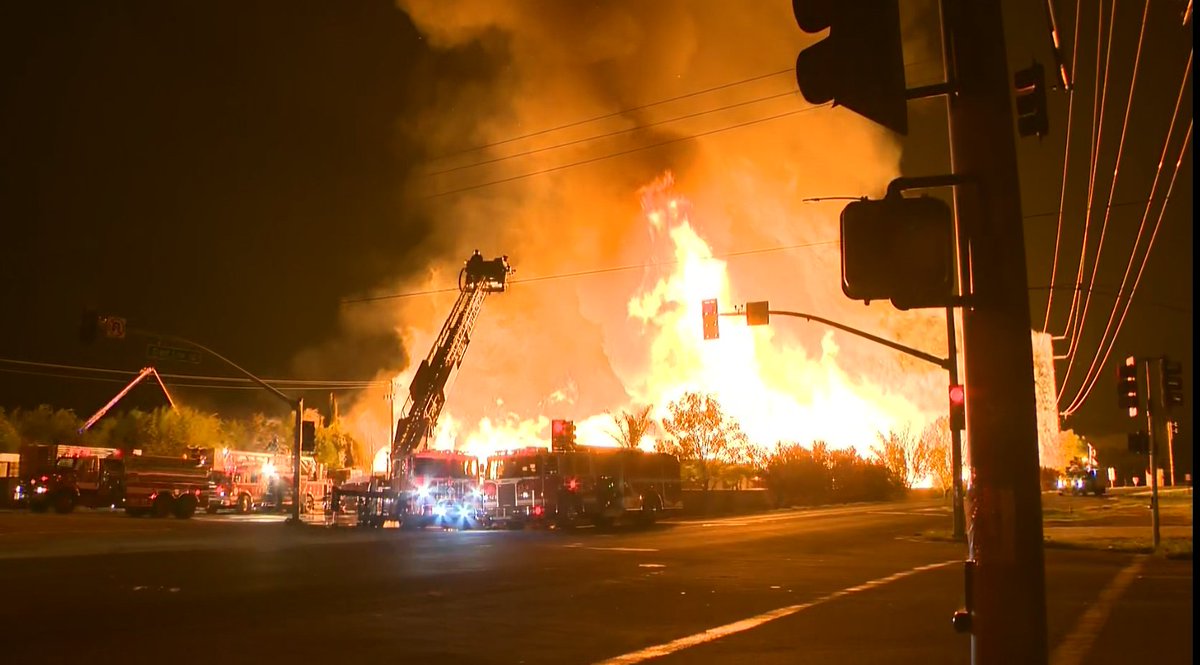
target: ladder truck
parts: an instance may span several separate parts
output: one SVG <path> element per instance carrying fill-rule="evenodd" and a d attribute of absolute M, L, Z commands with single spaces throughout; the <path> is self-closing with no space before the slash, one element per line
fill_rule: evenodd
<path fill-rule="evenodd" d="M 359 526 L 381 527 L 388 521 L 396 521 L 403 527 L 423 526 L 427 520 L 424 509 L 428 502 L 426 478 L 419 481 L 415 478 L 415 462 L 433 432 L 446 400 L 446 386 L 462 361 L 484 301 L 488 295 L 506 291 L 509 277 L 513 272 L 506 255 L 486 261 L 477 249 L 466 262 L 458 277 L 459 295 L 428 355 L 419 365 L 410 384 L 409 391 L 392 443 L 389 468 L 385 478 L 372 482 L 364 489 L 335 488 L 330 502 L 335 516 L 340 512 L 343 498 L 355 498 Z"/>

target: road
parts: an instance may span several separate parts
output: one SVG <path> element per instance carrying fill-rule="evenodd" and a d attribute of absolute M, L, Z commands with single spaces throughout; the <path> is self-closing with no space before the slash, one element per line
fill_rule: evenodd
<path fill-rule="evenodd" d="M 774 663 L 970 663 L 969 638 L 951 632 L 949 616 L 961 604 L 963 545 L 919 539 L 918 533 L 947 526 L 950 517 L 939 503 L 910 502 L 779 512 L 738 518 L 682 520 L 641 531 L 376 531 L 286 526 L 273 518 L 199 517 L 191 521 L 134 519 L 116 513 L 88 512 L 65 516 L 0 511 L 0 660 L 26 663 L 327 663 L 356 662 L 467 663 Z M 1119 663 L 1134 657 L 1164 665 L 1192 661 L 1192 562 L 1102 552 L 1047 550 L 1048 604 L 1052 665 Z"/>

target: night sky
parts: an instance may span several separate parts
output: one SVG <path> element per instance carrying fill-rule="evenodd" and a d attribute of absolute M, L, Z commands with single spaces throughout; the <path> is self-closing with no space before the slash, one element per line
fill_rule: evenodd
<path fill-rule="evenodd" d="M 261 376 L 362 381 L 409 362 L 402 343 L 383 326 L 363 326 L 345 315 L 343 299 L 388 289 L 460 250 L 437 230 L 449 223 L 405 184 L 430 156 L 423 123 L 451 91 L 493 85 L 508 75 L 498 35 L 485 29 L 468 45 L 432 45 L 391 1 L 5 2 L 0 9 L 0 270 L 5 322 L 0 328 L 0 359 L 130 370 L 146 365 L 144 341 L 79 343 L 78 324 L 85 307 L 126 317 L 130 325 L 199 340 Z M 1110 224 L 1080 362 L 1088 361 L 1113 304 L 1162 145 L 1190 46 L 1192 27 L 1179 25 L 1185 1 L 1173 0 L 1152 5 Z M 1115 406 L 1115 362 L 1126 355 L 1169 355 L 1185 362 L 1185 437 L 1190 442 L 1192 339 L 1192 173 L 1189 147 L 1136 299 L 1092 396 L 1070 424 L 1094 436 L 1124 431 L 1127 424 Z M 1033 325 L 1044 320 L 1056 224 L 1061 178 L 1067 95 L 1050 91 L 1051 136 L 1019 141 Z M 1084 2 L 1063 246 L 1077 253 L 1059 269 L 1074 273 L 1085 201 L 1096 39 L 1095 9 Z M 0 407 L 54 404 L 87 415 L 120 388 L 120 382 L 80 381 L 37 374 L 69 371 L 0 362 Z M 1140 3 L 1119 3 L 1097 188 L 1101 207 L 1107 196 L 1141 18 Z M 947 164 L 941 102 L 913 102 L 902 167 L 906 176 L 936 172 Z M 1054 75 L 1042 2 L 1022 2 L 1006 17 L 1011 67 L 1025 66 L 1035 57 Z M 196 391 L 188 399 L 233 415 L 277 407 L 259 393 Z M 1067 60 L 1074 40 L 1075 4 L 1055 4 Z M 1191 112 L 1190 74 L 1168 161 L 1172 168 Z M 228 374 L 220 364 L 206 359 L 200 366 L 159 367 L 162 372 Z M 153 390 L 138 389 L 131 403 L 153 408 L 162 402 Z M 563 12 L 594 10 L 597 2 L 542 3 Z M 1050 328 L 1061 331 L 1066 309 L 1056 301 Z M 503 108 L 457 109 L 482 119 Z M 791 60 L 765 64 L 761 71 L 788 68 Z M 928 7 L 905 14 L 928 18 Z"/>

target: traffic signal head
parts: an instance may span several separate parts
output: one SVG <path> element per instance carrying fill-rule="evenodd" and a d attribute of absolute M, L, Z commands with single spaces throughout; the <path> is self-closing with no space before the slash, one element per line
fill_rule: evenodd
<path fill-rule="evenodd" d="M 1145 431 L 1138 431 L 1127 434 L 1128 440 L 1128 448 L 1129 452 L 1137 454 L 1149 454 L 1149 437 Z"/>
<path fill-rule="evenodd" d="M 1163 380 L 1163 395 L 1164 405 L 1168 407 L 1181 406 L 1183 402 L 1182 366 L 1180 362 L 1174 362 L 1164 359 L 1162 372 Z"/>
<path fill-rule="evenodd" d="M 1016 106 L 1018 134 L 1023 137 L 1034 136 L 1042 137 L 1048 133 L 1049 126 L 1044 68 L 1035 60 L 1031 67 L 1017 71 L 1014 75 L 1014 90 Z"/>
<path fill-rule="evenodd" d="M 703 338 L 706 340 L 717 339 L 719 336 L 717 299 L 707 299 L 702 302 Z"/>
<path fill-rule="evenodd" d="M 907 134 L 907 103 L 898 0 L 793 0 L 793 13 L 800 28 L 809 33 L 830 29 L 828 37 L 800 52 L 796 61 L 796 77 L 802 96 L 812 104 L 822 104 L 831 101 L 901 134 Z"/>
<path fill-rule="evenodd" d="M 960 384 L 951 384 L 948 390 L 949 412 L 949 425 L 952 430 L 965 430 L 965 387 Z"/>
<path fill-rule="evenodd" d="M 84 311 L 81 320 L 79 334 L 81 343 L 86 344 L 94 343 L 99 333 L 100 321 L 100 317 L 96 311 L 90 309 Z"/>
<path fill-rule="evenodd" d="M 311 453 L 315 451 L 315 422 L 306 420 L 301 422 L 301 453 Z"/>
<path fill-rule="evenodd" d="M 1118 369 L 1118 394 L 1120 407 L 1127 409 L 1130 417 L 1135 417 L 1138 413 L 1140 398 L 1137 376 L 1137 370 L 1136 359 L 1130 355 Z"/>
<path fill-rule="evenodd" d="M 953 217 L 947 203 L 931 197 L 908 198 L 894 196 L 879 200 L 863 199 L 849 203 L 841 213 L 842 290 L 847 297 L 857 300 L 890 300 L 900 309 L 949 305 L 954 292 Z"/>
<path fill-rule="evenodd" d="M 551 433 L 551 449 L 554 451 L 568 451 L 573 449 L 575 444 L 575 430 L 573 421 L 558 419 L 552 420 Z"/>

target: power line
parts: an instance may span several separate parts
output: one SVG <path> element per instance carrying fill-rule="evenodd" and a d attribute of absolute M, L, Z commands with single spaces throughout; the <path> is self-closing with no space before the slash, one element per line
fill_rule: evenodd
<path fill-rule="evenodd" d="M 388 381 L 358 380 L 313 380 L 291 379 L 269 379 L 262 379 L 267 382 L 295 389 L 299 389 L 305 386 L 324 387 L 349 387 L 358 388 L 379 385 L 387 385 Z M 0 363 L 5 363 L 38 368 L 107 374 L 119 374 L 125 376 L 135 376 L 137 371 L 82 366 L 53 363 L 0 358 Z M 253 383 L 248 378 L 190 374 L 160 373 L 160 377 L 181 380 L 240 383 L 247 384 Z M 120 382 L 120 378 L 110 380 Z"/>
<path fill-rule="evenodd" d="M 1164 217 L 1167 204 L 1183 160 L 1191 140 L 1194 122 L 1190 120 L 1180 151 L 1164 202 L 1161 208 L 1136 277 L 1116 328 L 1116 332 L 1112 335 L 1100 366 L 1107 361 L 1110 356 L 1120 330 L 1128 314 L 1134 296 L 1136 292 Z M 1091 382 L 1064 414 L 1069 416 L 1079 408 L 1089 395 L 1099 376 L 1099 371 L 1093 375 Z"/>
<path fill-rule="evenodd" d="M 495 147 L 522 140 L 598 121 L 607 119 L 677 101 L 785 74 L 793 71 L 791 68 L 744 79 L 665 99 L 619 110 L 537 131 L 509 138 L 468 148 L 436 157 L 436 161 L 459 155 Z"/>
<path fill-rule="evenodd" d="M 460 165 L 422 174 L 422 177 L 432 177 L 469 169 L 540 153 L 589 142 L 631 133 L 651 128 L 749 105 L 795 95 L 797 91 L 789 90 L 784 92 L 743 101 L 708 110 L 699 111 L 663 120 L 646 123 L 627 128 L 606 133 L 572 140 L 515 153 Z"/>
<path fill-rule="evenodd" d="M 442 161 L 456 156 L 488 149 L 531 138 L 600 121 L 699 96 L 795 72 L 793 68 L 789 68 L 742 79 L 660 100 L 622 109 L 532 132 L 488 143 L 482 144 L 434 157 L 431 161 Z M 931 58 L 904 64 L 906 69 L 914 68 L 932 62 Z M 706 113 L 724 109 L 715 109 Z"/>
<path fill-rule="evenodd" d="M 1050 283 L 1054 284 L 1057 279 L 1057 271 L 1060 242 L 1063 228 L 1065 199 L 1068 179 L 1068 170 L 1074 102 L 1075 97 L 1074 86 L 1069 85 L 1066 75 L 1062 76 L 1065 90 L 1068 96 L 1067 119 L 1064 144 L 1062 182 L 1059 195 L 1059 207 L 1053 256 Z M 1076 3 L 1075 23 L 1072 52 L 1071 73 L 1076 72 L 1082 0 Z M 1047 298 L 1046 310 L 1044 318 L 1043 331 L 1048 331 L 1054 294 L 1052 289 Z M 1057 38 L 1057 27 L 1054 22 L 1054 14 L 1051 0 L 1047 0 L 1047 10 L 1050 17 L 1055 41 Z M 1059 59 L 1057 40 L 1055 45 L 1055 58 Z"/>
<path fill-rule="evenodd" d="M 467 186 L 430 194 L 419 198 L 426 199 L 441 198 L 496 185 L 501 185 L 535 176 L 602 161 L 664 146 L 704 137 L 714 134 L 751 126 L 801 113 L 807 113 L 811 110 L 832 107 L 834 102 L 828 102 L 815 106 L 800 108 L 754 120 L 748 120 L 735 124 L 685 136 L 661 140 L 657 143 L 652 143 L 593 157 L 582 160 L 520 174 Z"/>
<path fill-rule="evenodd" d="M 525 284 L 595 275 L 678 265 L 680 260 L 667 261 L 592 269 L 568 273 L 558 273 L 517 280 L 512 280 L 512 284 Z M 717 260 L 757 254 L 840 244 L 839 240 L 815 241 L 815 242 L 728 252 L 703 258 L 703 260 Z M 456 286 L 436 289 L 343 299 L 341 304 L 350 304 L 424 296 L 458 291 Z"/>

